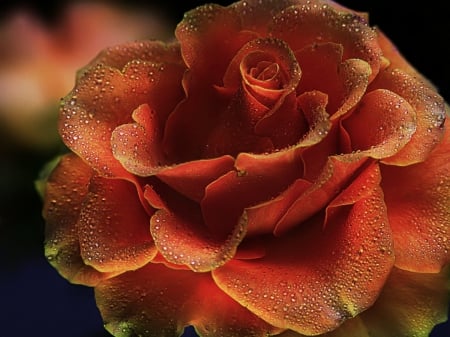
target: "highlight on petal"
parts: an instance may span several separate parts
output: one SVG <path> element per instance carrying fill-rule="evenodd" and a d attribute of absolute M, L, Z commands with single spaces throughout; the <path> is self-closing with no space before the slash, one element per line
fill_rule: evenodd
<path fill-rule="evenodd" d="M 272 335 L 279 331 L 256 316 L 224 294 L 214 283 L 209 274 L 192 273 L 192 271 L 176 270 L 168 268 L 161 264 L 151 263 L 136 271 L 128 272 L 100 284 L 96 289 L 96 296 L 97 304 L 104 319 L 106 329 L 117 337 L 137 336 L 154 337 L 168 337 L 177 336 L 182 333 L 185 326 L 193 325 L 198 333 L 204 337 L 228 337 L 233 336 L 264 337 Z"/>
<path fill-rule="evenodd" d="M 85 264 L 81 257 L 78 232 L 78 219 L 83 202 L 88 192 L 89 182 L 93 173 L 92 169 L 74 154 L 68 154 L 63 156 L 58 164 L 49 177 L 45 189 L 45 195 L 43 211 L 43 216 L 46 221 L 45 240 L 45 254 L 48 260 L 58 271 L 61 275 L 69 280 L 73 283 L 94 286 L 101 280 L 112 276 L 112 273 L 102 273 Z"/>
<path fill-rule="evenodd" d="M 360 59 L 366 62 L 370 65 L 371 70 L 369 82 L 375 78 L 380 68 L 381 51 L 378 45 L 377 37 L 372 28 L 368 26 L 366 18 L 354 12 L 343 12 L 336 10 L 335 6 L 315 0 L 286 8 L 273 18 L 269 30 L 271 35 L 287 42 L 292 49 L 296 51 L 310 45 L 329 42 L 343 45 L 343 60 L 352 59 Z"/>
<path fill-rule="evenodd" d="M 122 272 L 139 268 L 151 261 L 157 252 L 150 233 L 150 218 L 142 204 L 135 186 L 126 180 L 110 179 L 94 176 L 90 182 L 89 189 L 82 206 L 77 225 L 80 243 L 81 255 L 85 263 L 102 272 Z"/>
<path fill-rule="evenodd" d="M 81 157 L 98 172 L 105 176 L 119 176 L 125 178 L 129 175 L 113 156 L 110 141 L 112 131 L 119 125 L 131 122 L 131 114 L 136 108 L 145 103 L 149 104 L 163 122 L 183 95 L 181 84 L 181 77 L 184 71 L 184 67 L 178 63 L 172 63 L 174 50 L 156 42 L 143 42 L 127 45 L 111 50 L 105 56 L 101 54 L 98 61 L 94 60 L 91 64 L 79 73 L 75 89 L 63 100 L 60 112 L 59 131 L 66 145 Z M 129 60 L 123 68 L 118 69 L 101 63 L 104 58 L 108 60 L 118 58 L 110 63 L 117 63 L 127 55 L 139 55 L 139 58 Z M 154 62 L 150 59 L 155 53 L 155 49 L 159 49 L 159 53 L 156 59 L 161 59 L 163 55 L 168 55 L 168 61 Z"/>
<path fill-rule="evenodd" d="M 380 176 L 377 164 L 372 164 L 365 171 L 329 205 L 325 222 L 322 214 L 312 217 L 281 238 L 268 239 L 266 245 L 267 251 L 263 258 L 252 260 L 233 260 L 212 272 L 213 278 L 218 286 L 235 300 L 263 319 L 273 325 L 307 335 L 314 335 L 327 332 L 336 328 L 345 320 L 357 315 L 373 305 L 385 283 L 393 264 L 392 243 L 382 191 L 379 186 Z M 367 189 L 361 189 L 366 183 Z"/>
<path fill-rule="evenodd" d="M 448 156 L 450 152 L 450 132 L 447 128 L 443 141 L 433 150 L 425 162 L 405 167 L 389 166 L 382 166 L 382 172 L 383 180 L 382 185 L 388 210 L 389 221 L 393 232 L 394 247 L 396 254 L 396 267 L 403 269 L 418 272 L 438 272 L 450 262 L 450 164 Z"/>
<path fill-rule="evenodd" d="M 394 156 L 383 160 L 386 164 L 404 166 L 419 162 L 426 160 L 429 154 L 433 149 L 441 140 L 444 133 L 443 126 L 445 119 L 445 103 L 442 97 L 437 94 L 435 90 L 419 78 L 414 77 L 399 69 L 395 69 L 387 68 L 379 74 L 367 91 L 375 90 L 379 88 L 391 91 L 401 97 L 415 110 L 417 128 L 411 139 L 401 151 Z"/>
<path fill-rule="evenodd" d="M 370 157 L 384 161 L 384 158 L 396 155 L 410 140 L 416 130 L 416 115 L 414 110 L 409 103 L 395 93 L 385 89 L 378 89 L 368 93 L 363 97 L 354 111 L 342 120 L 341 125 L 349 135 L 351 150 L 356 151 L 365 151 Z"/>

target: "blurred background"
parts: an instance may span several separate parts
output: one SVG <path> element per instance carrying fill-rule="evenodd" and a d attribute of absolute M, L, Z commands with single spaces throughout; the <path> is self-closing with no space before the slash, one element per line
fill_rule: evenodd
<path fill-rule="evenodd" d="M 63 150 L 55 128 L 59 99 L 67 94 L 74 84 L 75 71 L 85 65 L 104 47 L 131 40 L 154 38 L 165 40 L 172 39 L 175 26 L 181 19 L 184 12 L 207 1 L 148 1 L 144 4 L 136 1 L 34 1 L 0 1 L 0 337 L 105 337 L 110 336 L 103 328 L 101 319 L 95 306 L 92 288 L 70 285 L 48 264 L 43 255 L 44 223 L 41 217 L 41 201 L 33 186 L 43 165 Z M 450 44 L 448 40 L 450 24 L 444 2 L 432 1 L 415 3 L 386 0 L 341 0 L 340 3 L 353 9 L 370 13 L 371 24 L 379 26 L 414 66 L 434 83 L 446 100 L 450 103 Z M 450 337 L 450 323 L 436 326 L 431 337 Z M 213 1 L 226 6 L 233 1 Z M 194 336 L 193 331 L 188 329 L 184 336 Z"/>

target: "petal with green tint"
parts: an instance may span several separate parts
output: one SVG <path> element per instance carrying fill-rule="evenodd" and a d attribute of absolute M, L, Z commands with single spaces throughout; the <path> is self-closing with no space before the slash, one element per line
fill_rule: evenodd
<path fill-rule="evenodd" d="M 150 217 L 146 210 L 141 203 L 136 186 L 127 181 L 116 179 L 111 179 L 95 176 L 91 179 L 88 191 L 82 206 L 77 225 L 80 243 L 81 255 L 85 263 L 102 272 L 122 272 L 138 268 L 146 264 L 156 255 L 157 251 L 150 233 Z"/>
<path fill-rule="evenodd" d="M 107 273 L 102 273 L 85 264 L 81 256 L 78 233 L 78 219 L 83 202 L 88 192 L 89 182 L 93 173 L 92 169 L 83 162 L 80 158 L 73 154 L 69 154 L 62 157 L 57 165 L 50 175 L 45 188 L 45 198 L 43 212 L 43 216 L 46 222 L 45 235 L 45 254 L 51 265 L 55 267 L 62 276 L 74 283 L 92 286 L 96 284 L 101 280 L 109 277 L 112 275 Z"/>
<path fill-rule="evenodd" d="M 426 160 L 428 156 L 433 149 L 442 139 L 444 132 L 443 126 L 445 119 L 445 104 L 443 98 L 437 94 L 435 90 L 422 80 L 409 74 L 402 70 L 388 67 L 379 74 L 373 83 L 369 86 L 368 91 L 379 89 L 389 90 L 403 99 L 414 109 L 416 116 L 416 130 L 411 139 L 400 152 L 389 158 L 384 158 L 382 162 L 392 165 L 404 166 L 419 162 Z"/>
<path fill-rule="evenodd" d="M 163 265 L 151 263 L 135 271 L 128 272 L 102 283 L 96 287 L 96 299 L 107 330 L 117 337 L 129 337 L 133 336 L 152 337 L 171 337 L 180 335 L 185 326 L 193 325 L 201 337 L 264 337 L 272 335 L 279 330 L 266 323 L 231 299 L 216 286 L 208 273 L 194 273 L 190 271 L 170 269 Z"/>

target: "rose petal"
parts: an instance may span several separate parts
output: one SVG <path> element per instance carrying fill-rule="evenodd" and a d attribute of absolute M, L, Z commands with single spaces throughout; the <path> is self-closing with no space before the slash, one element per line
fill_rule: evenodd
<path fill-rule="evenodd" d="M 228 227 L 230 223 L 234 223 L 242 214 L 245 207 L 249 207 L 272 198 L 276 196 L 288 187 L 293 181 L 301 176 L 302 172 L 302 167 L 301 160 L 292 152 L 286 153 L 282 152 L 266 156 L 262 155 L 254 155 L 243 153 L 237 157 L 235 165 L 236 170 L 228 173 L 207 186 L 205 196 L 201 203 L 203 215 L 207 226 L 213 231 L 229 231 Z"/>
<path fill-rule="evenodd" d="M 289 93 L 294 91 L 301 77 L 301 72 L 294 54 L 287 44 L 280 40 L 269 38 L 263 39 L 255 39 L 249 42 L 241 48 L 231 61 L 224 76 L 223 81 L 225 87 L 238 88 L 243 83 L 252 94 L 266 105 L 272 107 L 275 102 L 274 110 L 283 103 L 283 99 Z M 273 76 L 277 79 L 276 84 L 272 82 L 276 79 L 271 78 L 272 81 L 255 78 L 252 72 L 261 62 L 267 62 L 272 65 L 276 65 L 276 72 Z M 266 83 L 271 81 L 271 84 Z"/>
<path fill-rule="evenodd" d="M 164 210 L 157 211 L 151 218 L 151 233 L 158 251 L 163 255 L 165 259 L 171 263 L 185 265 L 194 271 L 199 272 L 204 272 L 212 270 L 228 262 L 235 254 L 238 246 L 241 242 L 245 235 L 247 222 L 245 214 L 235 222 L 226 226 L 233 229 L 224 237 L 205 228 L 200 214 L 191 209 L 182 213 L 178 208 L 177 212 L 171 212 Z"/>
<path fill-rule="evenodd" d="M 439 274 L 427 274 L 413 273 L 398 269 L 394 267 L 379 297 L 373 306 L 356 317 L 346 321 L 335 330 L 317 337 L 347 337 L 351 336 L 364 337 L 428 337 L 434 326 L 445 321 L 447 317 L 447 310 L 449 298 L 448 287 L 448 271 L 444 271 Z M 278 337 L 306 337 L 292 331 L 282 332 Z"/>
<path fill-rule="evenodd" d="M 230 6 L 239 17 L 242 23 L 242 30 L 256 31 L 261 36 L 265 36 L 269 35 L 268 29 L 269 27 L 268 23 L 272 20 L 273 16 L 285 9 L 293 5 L 297 5 L 300 1 L 296 0 L 267 0 L 265 1 L 253 0 L 247 1 L 239 1 L 232 4 Z"/>
<path fill-rule="evenodd" d="M 63 156 L 58 164 L 51 174 L 46 185 L 46 189 L 44 201 L 43 215 L 46 221 L 45 238 L 45 254 L 50 263 L 56 268 L 61 275 L 73 283 L 94 286 L 103 279 L 110 277 L 114 274 L 108 273 L 102 273 L 85 264 L 81 258 L 78 234 L 78 225 L 77 221 L 83 201 L 88 193 L 88 187 L 92 172 L 91 168 L 84 163 L 81 159 L 73 154 L 68 154 Z"/>
<path fill-rule="evenodd" d="M 120 125 L 112 132 L 111 139 L 111 145 L 114 157 L 118 160 L 127 171 L 133 174 L 141 176 L 149 176 L 158 172 L 167 161 L 162 152 L 162 132 L 158 117 L 150 108 L 147 104 L 143 104 L 133 111 L 132 116 L 134 123 Z"/>
<path fill-rule="evenodd" d="M 160 120 L 164 122 L 166 117 L 182 98 L 183 94 L 180 82 L 184 68 L 178 63 L 151 62 L 151 58 L 155 53 L 155 49 L 160 49 L 157 60 L 166 55 L 168 60 L 173 60 L 176 49 L 167 47 L 155 42 L 143 42 L 124 46 L 125 52 L 118 47 L 109 51 L 107 59 L 112 63 L 121 62 L 109 60 L 114 58 L 114 52 L 119 54 L 115 57 L 119 60 L 130 54 L 141 56 L 128 62 L 123 69 L 116 69 L 95 61 L 79 74 L 75 88 L 64 100 L 61 109 L 59 124 L 59 131 L 66 145 L 73 151 L 78 154 L 92 167 L 101 174 L 105 176 L 120 176 L 125 178 L 129 175 L 113 156 L 110 143 L 111 133 L 118 125 L 131 122 L 131 113 L 140 105 L 146 103 L 157 113 Z M 100 57 L 99 62 L 104 59 Z"/>
<path fill-rule="evenodd" d="M 121 272 L 138 268 L 149 262 L 156 254 L 156 249 L 149 231 L 149 216 L 141 203 L 135 186 L 127 181 L 115 179 L 108 179 L 94 176 L 91 180 L 88 193 L 83 203 L 77 225 L 80 243 L 81 255 L 85 263 L 102 272 Z"/>
<path fill-rule="evenodd" d="M 103 64 L 108 67 L 119 69 L 123 69 L 131 60 L 151 61 L 157 63 L 163 63 L 176 64 L 181 62 L 180 55 L 180 49 L 178 43 L 165 43 L 154 40 L 143 40 L 145 41 L 130 42 L 107 48 L 100 52 L 96 58 L 88 65 L 77 74 L 82 77 L 85 69 L 97 64 Z"/>
<path fill-rule="evenodd" d="M 338 12 L 334 6 L 316 0 L 303 3 L 303 4 L 286 8 L 279 14 L 274 17 L 269 29 L 271 35 L 282 40 L 286 41 L 292 50 L 299 50 L 309 45 L 327 42 L 337 43 L 343 45 L 343 60 L 356 58 L 368 62 L 371 68 L 370 81 L 376 76 L 380 68 L 381 52 L 377 42 L 377 37 L 373 30 L 369 27 L 365 18 L 359 15 L 355 12 Z"/>
<path fill-rule="evenodd" d="M 237 336 L 262 337 L 274 334 L 279 330 L 266 323 L 232 300 L 215 285 L 209 274 L 201 274 L 188 271 L 170 269 L 160 264 L 149 264 L 136 271 L 123 274 L 99 285 L 96 289 L 97 304 L 104 319 L 106 329 L 114 335 L 120 337 L 135 335 L 148 337 L 177 336 L 181 334 L 185 326 L 194 325 L 199 334 L 205 337 L 224 337 Z"/>
<path fill-rule="evenodd" d="M 383 184 L 390 223 L 393 233 L 394 245 L 396 253 L 396 266 L 402 269 L 419 272 L 437 272 L 450 261 L 450 234 L 449 230 L 450 218 L 450 164 L 448 158 L 448 154 L 450 150 L 450 133 L 447 129 L 444 139 L 433 151 L 425 162 L 406 167 L 382 166 Z"/>
<path fill-rule="evenodd" d="M 428 337 L 434 326 L 447 320 L 447 312 L 448 304 L 450 299 L 448 281 L 449 274 L 448 269 L 438 274 L 426 274 L 414 273 L 394 268 L 384 288 L 374 306 L 362 314 L 360 318 L 374 337 L 408 337 L 412 336 L 423 337 Z"/>
<path fill-rule="evenodd" d="M 185 163 L 161 170 L 157 175 L 157 177 L 183 195 L 199 203 L 204 196 L 206 186 L 221 176 L 234 169 L 234 159 L 230 156 L 223 156 L 218 158 L 206 160 L 199 160 Z"/>
<path fill-rule="evenodd" d="M 334 119 L 343 115 L 358 103 L 365 92 L 371 72 L 369 64 L 363 60 L 355 59 L 342 60 L 344 50 L 341 44 L 328 42 L 326 43 L 317 43 L 307 46 L 300 50 L 296 51 L 296 57 L 302 70 L 302 78 L 296 92 L 301 93 L 314 90 L 323 92 L 328 95 L 328 102 L 327 111 Z"/>
<path fill-rule="evenodd" d="M 208 78 L 209 84 L 220 84 L 224 73 L 228 65 L 233 57 L 244 44 L 256 37 L 255 33 L 248 31 L 241 31 L 241 23 L 238 16 L 229 8 L 213 4 L 200 6 L 186 13 L 176 29 L 175 34 L 177 39 L 180 43 L 182 55 L 185 62 L 189 69 L 195 69 L 195 75 L 201 78 Z M 211 52 L 213 52 L 214 57 L 211 57 Z"/>
<path fill-rule="evenodd" d="M 247 207 L 246 209 L 248 220 L 248 228 L 246 237 L 250 237 L 263 234 L 273 233 L 277 224 L 292 204 L 303 194 L 311 187 L 311 183 L 303 179 L 297 179 L 282 193 L 277 197 L 271 200 L 259 204 L 255 206 Z"/>
<path fill-rule="evenodd" d="M 351 147 L 352 151 L 366 151 L 369 156 L 376 159 L 382 159 L 393 156 L 401 150 L 410 140 L 416 130 L 416 116 L 414 111 L 410 104 L 401 97 L 391 91 L 383 89 L 377 89 L 366 94 L 361 100 L 359 104 L 354 111 L 343 119 L 341 124 L 350 137 Z"/>
<path fill-rule="evenodd" d="M 380 177 L 378 165 L 372 165 L 355 180 L 353 185 L 343 191 L 335 201 L 330 204 L 325 224 L 321 215 L 311 218 L 299 227 L 280 239 L 267 240 L 267 253 L 261 259 L 242 261 L 233 260 L 212 272 L 214 279 L 220 288 L 238 302 L 272 325 L 309 335 L 323 333 L 338 327 L 345 319 L 355 316 L 369 307 L 374 303 L 388 276 L 394 260 L 391 250 L 391 239 L 382 190 L 378 185 Z M 368 188 L 359 193 L 360 187 L 366 183 Z"/>
<path fill-rule="evenodd" d="M 290 196 L 289 200 L 296 199 L 292 204 L 285 205 L 286 209 L 280 219 L 275 226 L 274 234 L 280 236 L 318 212 L 324 207 L 344 188 L 354 179 L 354 176 L 365 164 L 368 160 L 356 154 L 349 154 L 351 155 L 335 156 L 329 157 L 327 162 L 316 181 L 306 190 L 301 189 L 294 191 L 294 195 Z"/>
<path fill-rule="evenodd" d="M 278 222 L 293 203 L 302 194 L 311 186 L 311 183 L 304 179 L 304 164 L 302 154 L 304 150 L 310 148 L 316 144 L 323 143 L 331 127 L 328 115 L 325 110 L 327 103 L 327 96 L 320 92 L 310 91 L 300 95 L 297 99 L 297 104 L 310 125 L 310 129 L 297 144 L 286 149 L 269 154 L 259 155 L 255 155 L 241 154 L 242 158 L 250 157 L 254 167 L 258 167 L 261 172 L 256 175 L 262 179 L 268 172 L 272 173 L 264 179 L 271 182 L 266 184 L 261 184 L 273 187 L 277 186 L 283 186 L 273 191 L 283 191 L 279 194 L 273 192 L 267 194 L 261 193 L 261 187 L 247 188 L 245 193 L 250 193 L 247 191 L 258 191 L 258 195 L 260 199 L 254 198 L 252 204 L 256 206 L 247 207 L 247 212 L 249 223 L 248 231 L 247 235 L 267 233 L 272 233 Z M 282 185 L 277 184 L 277 181 L 284 181 Z M 248 170 L 241 168 L 245 173 Z M 273 177 L 276 177 L 275 182 Z"/>
<path fill-rule="evenodd" d="M 424 161 L 432 150 L 439 142 L 442 138 L 444 132 L 442 127 L 445 119 L 445 104 L 442 98 L 430 87 L 423 81 L 408 74 L 401 70 L 397 69 L 388 68 L 382 71 L 374 82 L 370 86 L 368 90 L 373 90 L 378 88 L 382 88 L 393 92 L 408 102 L 415 111 L 417 120 L 417 128 L 409 143 L 397 154 L 391 158 L 382 160 L 389 164 L 403 166 L 419 162 Z"/>

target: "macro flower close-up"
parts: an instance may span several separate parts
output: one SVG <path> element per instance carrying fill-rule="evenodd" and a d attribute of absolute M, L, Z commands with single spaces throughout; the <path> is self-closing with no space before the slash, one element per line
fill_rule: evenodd
<path fill-rule="evenodd" d="M 369 24 L 369 15 L 328 0 L 246 0 L 224 6 L 209 3 L 186 12 L 171 41 L 139 40 L 108 47 L 77 73 L 75 87 L 60 103 L 58 133 L 69 151 L 52 162 L 47 178 L 39 183 L 44 200 L 45 256 L 66 280 L 95 288 L 95 299 L 106 328 L 113 336 L 180 336 L 188 325 L 201 337 L 325 336 L 330 337 L 427 337 L 435 325 L 446 321 L 449 302 L 450 146 L 446 103 L 432 83 L 406 60 L 382 30 Z"/>

